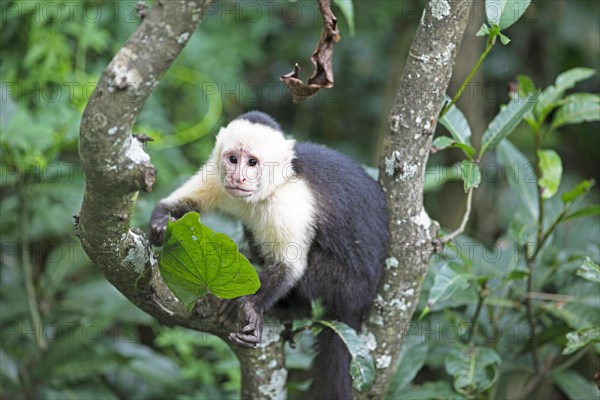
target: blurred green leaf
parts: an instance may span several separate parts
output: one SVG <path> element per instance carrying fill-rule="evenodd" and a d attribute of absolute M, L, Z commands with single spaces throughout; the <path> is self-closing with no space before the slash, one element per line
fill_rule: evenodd
<path fill-rule="evenodd" d="M 486 0 L 485 3 L 486 14 L 488 22 L 492 25 L 498 25 L 500 30 L 504 30 L 514 24 L 523 14 L 532 0 Z"/>
<path fill-rule="evenodd" d="M 80 274 L 85 273 L 85 268 L 88 263 L 84 256 L 84 251 L 79 243 L 73 243 L 65 242 L 55 246 L 49 252 L 46 261 L 42 276 L 40 278 L 40 292 L 47 298 L 53 298 L 61 290 L 68 289 L 68 280 L 75 279 Z"/>
<path fill-rule="evenodd" d="M 350 373 L 352 377 L 352 383 L 353 387 L 361 391 L 369 388 L 375 380 L 375 369 L 373 360 L 365 343 L 353 328 L 342 322 L 338 321 L 331 321 L 319 320 L 317 322 L 333 330 L 340 337 L 347 347 L 352 357 L 350 368 Z"/>
<path fill-rule="evenodd" d="M 445 371 L 454 378 L 454 389 L 463 394 L 480 393 L 490 388 L 497 380 L 499 376 L 499 367 L 501 363 L 501 358 L 496 351 L 488 347 L 460 346 L 451 350 L 447 355 L 445 361 Z"/>
<path fill-rule="evenodd" d="M 539 150 L 537 154 L 539 161 L 539 167 L 541 172 L 541 176 L 538 180 L 538 184 L 542 190 L 542 198 L 548 199 L 554 196 L 558 190 L 562 176 L 562 162 L 560 156 L 553 150 Z"/>
<path fill-rule="evenodd" d="M 511 40 L 509 37 L 503 34 L 500 34 L 499 36 L 502 44 L 505 45 L 509 44 Z"/>
<path fill-rule="evenodd" d="M 431 308 L 429 306 L 425 306 L 422 311 L 418 318 L 419 321 L 423 320 L 431 311 Z"/>
<path fill-rule="evenodd" d="M 508 183 L 511 189 L 511 193 L 515 195 L 520 205 L 528 214 L 530 224 L 534 224 L 537 220 L 538 210 L 538 202 L 537 195 L 536 180 L 533 169 L 533 164 L 527 160 L 525 156 L 509 141 L 505 140 L 499 145 L 497 153 L 500 165 L 504 167 Z"/>
<path fill-rule="evenodd" d="M 173 347 L 182 357 L 186 359 L 195 357 L 195 352 L 197 348 L 206 344 L 208 335 L 204 333 L 187 329 L 179 326 L 172 327 L 165 327 L 161 329 L 160 334 L 155 340 L 155 344 L 161 348 Z"/>
<path fill-rule="evenodd" d="M 573 88 L 578 82 L 589 78 L 595 74 L 595 70 L 586 68 L 574 68 L 560 74 L 555 81 L 555 85 L 550 85 L 543 90 L 539 98 L 539 101 L 534 110 L 539 122 L 542 123 L 551 111 L 560 105 L 560 101 L 566 90 Z"/>
<path fill-rule="evenodd" d="M 480 37 L 489 35 L 490 31 L 490 29 L 484 22 L 476 34 L 477 37 Z"/>
<path fill-rule="evenodd" d="M 106 279 L 93 279 L 86 282 L 80 282 L 76 285 L 66 285 L 66 290 L 62 295 L 60 306 L 65 312 L 74 313 L 82 315 L 90 315 L 90 309 L 94 309 L 92 315 L 96 324 L 107 329 L 118 321 L 140 324 L 149 324 L 153 320 L 151 316 L 140 309 L 133 304 L 112 285 Z M 66 246 L 60 251 L 69 252 L 81 252 L 83 251 L 79 246 L 71 247 Z M 65 257 L 71 259 L 70 255 L 66 252 Z"/>
<path fill-rule="evenodd" d="M 503 298 L 490 296 L 485 298 L 485 304 L 489 306 L 501 307 L 511 309 L 517 310 L 522 308 L 522 303 L 507 298 Z M 512 276 L 515 278 L 517 276 Z"/>
<path fill-rule="evenodd" d="M 565 125 L 596 121 L 600 120 L 600 96 L 595 94 L 587 93 L 576 93 L 565 98 L 563 105 L 559 107 L 553 118 L 551 129 L 556 129 Z"/>
<path fill-rule="evenodd" d="M 598 389 L 591 379 L 587 379 L 583 377 L 578 373 L 573 371 L 563 371 L 551 373 L 551 379 L 570 400 L 598 399 Z"/>
<path fill-rule="evenodd" d="M 432 143 L 431 151 L 434 153 L 443 150 L 447 148 L 457 148 L 461 149 L 466 156 L 470 159 L 475 155 L 476 151 L 472 146 L 465 144 L 457 142 L 451 138 L 447 136 L 438 136 Z"/>
<path fill-rule="evenodd" d="M 422 400 L 426 399 L 437 400 L 465 400 L 464 396 L 457 394 L 447 382 L 439 380 L 435 381 L 428 381 L 410 388 L 410 390 L 404 391 L 400 397 L 387 397 L 391 400 L 393 399 L 410 400 Z"/>
<path fill-rule="evenodd" d="M 440 165 L 434 166 L 427 168 L 426 173 L 424 187 L 424 192 L 427 193 L 434 191 L 438 189 L 447 182 L 452 181 L 458 181 L 462 179 L 460 169 L 460 165 L 457 165 L 446 167 Z"/>
<path fill-rule="evenodd" d="M 566 276 L 570 277 L 569 282 L 571 282 L 568 286 L 563 288 L 562 292 L 573 297 L 574 300 L 564 303 L 562 308 L 573 314 L 576 318 L 569 322 L 569 326 L 575 330 L 587 328 L 595 326 L 600 326 L 600 313 L 597 312 L 600 308 L 600 293 L 598 290 L 598 283 L 590 281 L 574 276 L 573 271 L 565 271 Z"/>
<path fill-rule="evenodd" d="M 334 0 L 334 2 L 340 9 L 347 23 L 349 29 L 349 33 L 351 37 L 355 36 L 354 10 L 353 5 L 353 0 Z"/>
<path fill-rule="evenodd" d="M 451 138 L 447 136 L 441 136 L 436 138 L 435 138 L 432 143 L 432 152 L 436 152 L 444 149 L 450 146 L 456 142 Z"/>
<path fill-rule="evenodd" d="M 319 299 L 315 299 L 311 300 L 311 315 L 313 320 L 316 320 L 324 318 L 324 317 L 326 310 L 321 300 Z"/>
<path fill-rule="evenodd" d="M 115 351 L 122 356 L 130 360 L 127 366 L 139 376 L 146 380 L 155 384 L 167 385 L 173 387 L 177 385 L 181 378 L 181 372 L 177 365 L 168 357 L 153 350 L 149 347 L 137 343 L 117 342 L 112 346 Z"/>
<path fill-rule="evenodd" d="M 454 143 L 451 147 L 460 148 L 470 161 L 473 157 L 476 153 L 476 149 L 471 146 L 466 144 L 460 143 Z"/>
<path fill-rule="evenodd" d="M 587 280 L 594 282 L 600 282 L 600 266 L 594 262 L 587 256 L 583 263 L 577 271 L 577 275 Z"/>
<path fill-rule="evenodd" d="M 576 185 L 573 189 L 569 191 L 562 194 L 561 197 L 562 202 L 565 204 L 571 203 L 580 197 L 588 193 L 591 188 L 596 182 L 592 180 L 585 180 Z"/>
<path fill-rule="evenodd" d="M 7 146 L 12 152 L 17 151 L 25 152 L 28 157 L 27 166 L 33 165 L 34 167 L 43 168 L 47 162 L 48 156 L 40 156 L 49 150 L 54 143 L 52 125 L 46 124 L 24 108 L 18 108 L 16 113 L 8 123 L 8 128 L 1 136 L 0 142 L 3 146 Z"/>
<path fill-rule="evenodd" d="M 574 87 L 578 82 L 588 79 L 595 75 L 596 71 L 594 69 L 586 68 L 574 68 L 561 73 L 558 75 L 555 81 L 555 85 L 558 90 L 563 92 Z"/>
<path fill-rule="evenodd" d="M 173 135 L 165 135 L 160 132 L 156 132 L 152 136 L 155 140 L 152 146 L 161 150 L 172 147 L 178 147 L 201 139 L 212 132 L 216 126 L 223 112 L 222 95 L 219 86 L 212 82 L 212 78 L 196 69 L 179 66 L 175 66 L 169 70 L 168 78 L 179 83 L 183 82 L 191 87 L 195 87 L 202 94 L 203 102 L 207 107 L 204 117 L 199 121 L 195 121 L 191 124 L 185 123 L 183 127 L 178 127 L 177 132 Z"/>
<path fill-rule="evenodd" d="M 489 125 L 482 138 L 482 146 L 480 152 L 480 158 L 487 150 L 491 150 L 495 147 L 512 132 L 523 118 L 526 113 L 533 107 L 539 96 L 539 92 L 535 92 L 522 99 L 515 99 L 510 101 L 508 105 L 499 112 Z"/>
<path fill-rule="evenodd" d="M 45 355 L 43 362 L 38 365 L 39 371 L 44 371 L 49 375 L 44 377 L 46 381 L 60 387 L 67 384 L 73 384 L 78 382 L 92 380 L 96 377 L 107 373 L 116 367 L 119 360 L 115 353 L 108 351 L 97 343 L 90 345 L 90 337 L 96 337 L 94 335 L 98 335 L 98 328 L 92 323 L 85 326 L 77 326 L 74 330 L 72 327 L 68 336 L 75 337 L 80 341 L 75 342 L 71 339 L 59 337 L 60 346 L 55 343 L 49 347 L 49 354 Z"/>
<path fill-rule="evenodd" d="M 538 125 L 541 125 L 545 120 L 548 115 L 553 109 L 559 105 L 559 102 L 564 92 L 562 92 L 553 85 L 549 85 L 540 94 L 538 102 L 533 109 L 534 114 L 536 118 Z"/>
<path fill-rule="evenodd" d="M 294 331 L 300 331 L 300 333 L 305 330 L 312 328 L 314 319 L 310 318 L 299 318 L 293 320 L 291 329 Z"/>
<path fill-rule="evenodd" d="M 561 354 L 565 355 L 571 354 L 584 347 L 590 344 L 595 343 L 600 343 L 600 328 L 596 327 L 593 327 L 570 332 L 566 335 L 567 340 L 567 344 L 565 348 Z"/>
<path fill-rule="evenodd" d="M 481 173 L 478 164 L 468 160 L 464 160 L 461 164 L 461 170 L 462 178 L 464 182 L 464 189 L 466 193 L 471 189 L 476 188 L 479 186 L 481 179 Z"/>
<path fill-rule="evenodd" d="M 439 121 L 450 133 L 456 142 L 471 146 L 471 130 L 467 120 L 463 113 L 456 105 L 452 105 Z"/>
<path fill-rule="evenodd" d="M 599 94 L 583 92 L 578 92 L 580 93 L 575 93 L 568 95 L 563 99 L 561 104 L 576 103 L 600 103 L 600 96 Z"/>
<path fill-rule="evenodd" d="M 517 92 L 520 97 L 523 98 L 531 94 L 536 92 L 537 90 L 536 86 L 533 80 L 527 75 L 519 74 L 517 76 L 518 92 Z"/>
<path fill-rule="evenodd" d="M 12 384 L 17 387 L 20 386 L 20 382 L 18 369 L 18 365 L 13 358 L 2 349 L 0 347 L 0 374 L 5 377 L 9 379 Z"/>
<path fill-rule="evenodd" d="M 71 59 L 73 52 L 69 46 L 69 41 L 65 35 L 58 29 L 44 29 L 41 27 L 37 27 L 31 30 L 30 45 L 22 61 L 24 67 L 36 70 L 38 74 L 37 78 L 38 84 L 48 82 L 54 82 L 66 79 L 68 74 L 72 71 L 72 64 Z"/>
<path fill-rule="evenodd" d="M 94 382 L 90 380 L 90 381 L 83 383 L 78 383 L 77 385 L 57 387 L 58 386 L 44 385 L 39 386 L 37 395 L 45 400 L 63 400 L 67 399 L 88 400 L 96 400 L 100 399 L 105 400 L 118 400 L 120 399 L 118 395 L 114 393 L 114 389 L 107 386 L 100 382 Z"/>
<path fill-rule="evenodd" d="M 506 279 L 507 281 L 516 280 L 522 280 L 528 276 L 529 276 L 529 274 L 528 270 L 522 269 L 515 269 L 511 271 L 511 272 L 507 274 Z"/>
<path fill-rule="evenodd" d="M 213 231 L 200 223 L 198 212 L 189 212 L 177 221 L 169 221 L 165 234 L 163 247 L 159 262 L 160 272 L 166 283 L 173 292 L 189 310 L 194 307 L 195 302 L 209 292 L 221 298 L 229 299 L 254 293 L 259 289 L 260 285 L 257 273 L 249 262 L 237 249 L 235 242 L 225 235 Z"/>
<path fill-rule="evenodd" d="M 65 24 L 64 31 L 72 36 L 77 42 L 79 51 L 84 51 L 90 49 L 96 52 L 100 52 L 108 48 L 111 40 L 111 35 L 109 31 L 105 29 L 99 24 L 85 18 L 83 21 L 77 21 L 77 23 L 71 23 Z"/>
<path fill-rule="evenodd" d="M 400 357 L 398 366 L 392 380 L 387 398 L 403 398 L 403 392 L 407 390 L 410 384 L 425 363 L 429 349 L 429 344 L 423 341 L 422 337 L 414 337 L 414 340 L 410 338 L 402 347 L 402 353 Z"/>
<path fill-rule="evenodd" d="M 572 310 L 557 302 L 548 302 L 540 304 L 539 308 L 549 315 L 553 316 L 565 322 L 570 328 L 574 329 L 578 329 L 585 326 L 585 320 L 583 316 L 578 314 Z"/>
<path fill-rule="evenodd" d="M 561 220 L 564 221 L 562 222 L 578 218 L 587 217 L 596 215 L 600 215 L 600 205 L 592 205 L 584 207 L 583 207 L 569 214 Z"/>
<path fill-rule="evenodd" d="M 454 263 L 445 263 L 435 275 L 434 283 L 429 293 L 429 297 L 427 303 L 427 307 L 431 308 L 435 304 L 451 297 L 456 290 L 465 291 L 470 285 L 470 281 L 473 277 L 464 266 Z"/>

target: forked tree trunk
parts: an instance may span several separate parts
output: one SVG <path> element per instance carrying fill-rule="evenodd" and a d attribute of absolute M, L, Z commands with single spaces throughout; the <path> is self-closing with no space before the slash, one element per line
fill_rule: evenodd
<path fill-rule="evenodd" d="M 80 156 L 86 176 L 86 187 L 77 230 L 83 248 L 109 281 L 134 304 L 164 323 L 212 333 L 223 338 L 229 330 L 215 324 L 214 316 L 218 302 L 207 299 L 190 313 L 175 298 L 160 277 L 152 248 L 140 229 L 131 228 L 131 220 L 138 192 L 151 190 L 156 172 L 140 143 L 131 136 L 133 125 L 146 100 L 202 20 L 209 1 L 194 0 L 180 1 L 157 0 L 146 13 L 139 27 L 106 68 L 83 114 L 80 131 Z M 375 337 L 378 346 L 372 351 L 378 366 L 376 383 L 368 393 L 356 394 L 361 397 L 382 398 L 392 378 L 392 368 L 396 363 L 401 340 L 416 304 L 420 287 L 420 280 L 426 269 L 435 228 L 423 210 L 422 199 L 424 170 L 439 109 L 466 24 L 470 2 L 463 0 L 432 0 L 426 8 L 414 41 L 389 120 L 389 131 L 382 154 L 381 179 L 388 200 L 392 243 L 388 265 L 380 292 L 382 308 L 374 310 L 366 327 Z M 271 323 L 265 328 L 264 343 L 256 350 L 235 348 L 242 370 L 242 398 L 284 399 L 287 373 L 283 361 L 283 350 L 279 324 Z"/>

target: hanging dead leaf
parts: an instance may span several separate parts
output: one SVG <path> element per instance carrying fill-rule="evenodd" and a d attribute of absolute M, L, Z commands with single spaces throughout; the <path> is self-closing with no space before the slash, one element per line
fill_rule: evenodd
<path fill-rule="evenodd" d="M 295 65 L 293 71 L 285 75 L 281 76 L 281 80 L 286 86 L 292 95 L 295 103 L 302 101 L 313 95 L 322 88 L 329 88 L 333 87 L 334 83 L 332 62 L 333 56 L 333 45 L 341 40 L 337 27 L 337 20 L 333 13 L 332 13 L 329 0 L 319 0 L 319 7 L 323 20 L 323 26 L 320 38 L 315 49 L 312 54 L 311 60 L 315 68 L 313 74 L 306 84 L 300 79 L 299 74 L 300 69 L 297 63 Z"/>

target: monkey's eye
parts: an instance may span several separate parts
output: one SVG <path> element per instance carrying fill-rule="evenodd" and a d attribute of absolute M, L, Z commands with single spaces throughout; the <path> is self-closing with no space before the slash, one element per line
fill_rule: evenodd
<path fill-rule="evenodd" d="M 248 160 L 248 165 L 251 166 L 256 166 L 258 162 L 256 159 L 252 158 Z"/>
<path fill-rule="evenodd" d="M 229 161 L 233 164 L 237 164 L 237 160 L 236 156 L 233 155 L 229 157 Z"/>

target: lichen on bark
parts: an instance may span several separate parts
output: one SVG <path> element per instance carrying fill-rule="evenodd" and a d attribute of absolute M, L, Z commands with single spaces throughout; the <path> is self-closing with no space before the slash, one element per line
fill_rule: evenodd
<path fill-rule="evenodd" d="M 418 301 L 422 279 L 427 269 L 429 259 L 434 249 L 433 242 L 437 234 L 438 224 L 430 219 L 423 207 L 423 189 L 425 170 L 433 134 L 444 95 L 450 81 L 454 64 L 467 23 L 471 2 L 467 0 L 432 0 L 425 9 L 409 52 L 409 56 L 398 87 L 393 107 L 388 118 L 388 132 L 385 137 L 380 160 L 380 181 L 386 195 L 389 215 L 390 245 L 388 257 L 376 303 L 363 327 L 363 335 L 372 334 L 376 339 L 376 347 L 371 351 L 378 367 L 375 383 L 367 393 L 354 392 L 356 398 L 384 398 L 395 371 L 402 344 Z"/>

